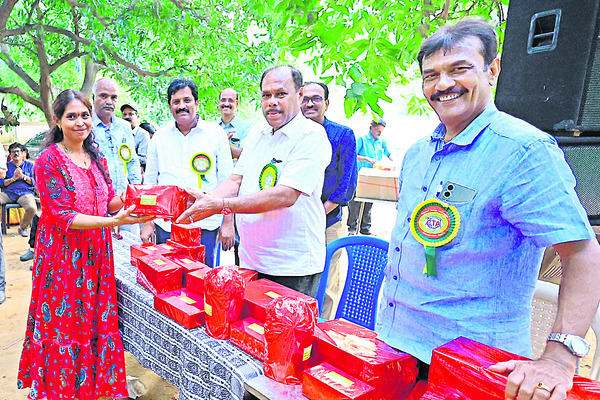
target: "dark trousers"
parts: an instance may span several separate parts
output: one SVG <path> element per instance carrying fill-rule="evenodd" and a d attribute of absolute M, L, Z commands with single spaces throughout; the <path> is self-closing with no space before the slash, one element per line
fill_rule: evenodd
<path fill-rule="evenodd" d="M 32 220 L 31 225 L 28 244 L 33 249 L 35 245 L 37 229 L 40 217 L 36 214 L 35 214 Z"/>
<path fill-rule="evenodd" d="M 259 273 L 257 279 L 267 279 L 310 296 L 315 298 L 320 279 L 321 273 L 303 276 L 277 276 Z"/>
<path fill-rule="evenodd" d="M 219 228 L 213 230 L 207 230 L 203 229 L 201 235 L 201 242 L 205 247 L 205 264 L 211 267 L 215 267 L 215 257 L 217 253 L 217 246 L 219 245 L 218 238 L 219 232 Z M 164 230 L 156 223 L 155 228 L 156 240 L 157 244 L 161 244 L 166 243 L 167 239 L 170 239 L 171 233 Z"/>
<path fill-rule="evenodd" d="M 348 208 L 349 212 L 348 219 L 347 223 L 349 231 L 357 231 L 357 221 L 359 216 L 361 205 L 363 203 L 350 200 Z M 371 212 L 373 203 L 365 202 L 364 205 L 364 209 L 361 222 L 358 230 L 361 232 L 369 232 L 371 227 Z"/>

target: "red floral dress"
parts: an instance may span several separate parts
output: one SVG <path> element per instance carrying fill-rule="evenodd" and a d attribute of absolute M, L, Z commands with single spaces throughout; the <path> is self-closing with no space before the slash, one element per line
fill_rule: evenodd
<path fill-rule="evenodd" d="M 32 292 L 25 339 L 18 374 L 18 388 L 30 387 L 29 399 L 66 399 L 95 400 L 101 397 L 127 398 L 124 352 L 118 329 L 117 302 L 110 228 L 88 229 L 71 229 L 70 225 L 77 213 L 99 216 L 106 215 L 108 202 L 115 196 L 112 184 L 106 182 L 95 162 L 87 170 L 76 165 L 54 144 L 42 152 L 35 165 L 36 184 L 40 196 L 42 211 L 36 238 Z M 102 159 L 105 169 L 107 163 Z"/>

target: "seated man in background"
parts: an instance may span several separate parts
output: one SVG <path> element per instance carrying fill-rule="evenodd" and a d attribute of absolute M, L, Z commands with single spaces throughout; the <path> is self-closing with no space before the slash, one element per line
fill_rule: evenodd
<path fill-rule="evenodd" d="M 17 203 L 25 209 L 25 214 L 20 223 L 18 230 L 19 234 L 24 237 L 28 236 L 27 229 L 33 218 L 37 209 L 34 193 L 34 180 L 33 163 L 25 160 L 27 152 L 27 148 L 23 145 L 15 142 L 9 146 L 9 152 L 11 159 L 7 164 L 6 179 L 0 179 L 0 186 L 2 186 L 2 193 L 0 193 L 0 204 Z"/>

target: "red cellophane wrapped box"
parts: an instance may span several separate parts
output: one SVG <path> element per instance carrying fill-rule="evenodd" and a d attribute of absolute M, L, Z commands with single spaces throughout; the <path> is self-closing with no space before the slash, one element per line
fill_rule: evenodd
<path fill-rule="evenodd" d="M 258 275 L 257 271 L 246 269 L 240 268 L 239 266 L 235 265 L 231 265 L 230 268 L 233 268 L 237 270 L 242 276 L 246 282 L 246 284 L 256 280 Z"/>
<path fill-rule="evenodd" d="M 205 246 L 201 244 L 188 246 L 174 241 L 168 238 L 167 244 L 175 248 L 179 252 L 187 255 L 195 260 L 200 262 L 205 263 Z"/>
<path fill-rule="evenodd" d="M 251 317 L 249 317 L 231 324 L 231 332 L 230 339 L 231 343 L 261 361 L 264 361 L 265 357 L 265 346 L 264 325 L 259 321 Z"/>
<path fill-rule="evenodd" d="M 170 260 L 179 265 L 182 269 L 182 284 L 185 288 L 187 280 L 187 275 L 192 272 L 203 269 L 208 269 L 209 267 L 205 264 L 201 262 L 195 260 L 185 254 L 176 254 L 165 256 Z M 198 294 L 202 294 L 202 292 Z"/>
<path fill-rule="evenodd" d="M 178 254 L 181 250 L 177 249 L 173 246 L 166 244 L 143 243 L 141 244 L 133 245 L 130 247 L 131 257 L 131 264 L 137 267 L 139 258 L 148 255 L 165 255 Z"/>
<path fill-rule="evenodd" d="M 160 294 L 180 289 L 182 285 L 182 271 L 181 267 L 162 255 L 151 255 L 138 258 L 137 281 L 154 294 Z"/>
<path fill-rule="evenodd" d="M 206 330 L 209 335 L 217 339 L 229 339 L 230 335 L 230 324 L 240 319 L 243 305 L 244 291 L 246 283 L 236 269 L 227 267 L 217 267 L 207 272 L 204 279 L 204 290 Z"/>
<path fill-rule="evenodd" d="M 311 365 L 326 362 L 374 387 L 376 399 L 403 399 L 408 396 L 415 384 L 418 372 L 417 359 L 408 354 L 399 352 L 376 338 L 377 334 L 369 329 L 359 326 L 344 320 L 333 320 L 316 324 L 313 354 L 311 358 Z"/>
<path fill-rule="evenodd" d="M 302 393 L 312 400 L 378 400 L 374 396 L 374 391 L 373 387 L 349 375 L 327 363 L 323 363 L 304 371 L 302 378 Z"/>
<path fill-rule="evenodd" d="M 201 228 L 193 225 L 187 224 L 179 224 L 173 223 L 171 226 L 171 240 L 186 246 L 193 246 L 201 244 Z"/>
<path fill-rule="evenodd" d="M 294 296 L 283 296 L 275 299 L 267 305 L 265 327 L 266 352 L 263 367 L 266 376 L 278 382 L 289 384 L 301 384 L 301 373 L 305 368 L 311 352 L 315 325 L 315 317 L 311 306 L 304 300 Z"/>
<path fill-rule="evenodd" d="M 282 296 L 292 296 L 306 301 L 312 310 L 315 317 L 315 322 L 318 317 L 318 304 L 316 299 L 294 290 L 269 280 L 265 279 L 260 279 L 248 283 L 246 287 L 244 303 L 244 308 L 243 317 L 251 316 L 256 319 L 262 322 L 266 322 L 266 306 L 273 300 Z"/>
<path fill-rule="evenodd" d="M 186 275 L 186 288 L 190 291 L 199 294 L 204 295 L 204 280 L 205 276 L 208 271 L 212 270 L 209 266 L 191 272 Z"/>
<path fill-rule="evenodd" d="M 187 206 L 188 194 L 184 189 L 171 185 L 156 185 L 128 184 L 124 206 L 126 208 L 135 205 L 134 213 L 142 215 L 153 215 L 160 218 L 169 219 L 176 219 L 186 210 Z"/>
<path fill-rule="evenodd" d="M 490 347 L 469 339 L 461 337 L 434 350 L 429 375 L 427 391 L 422 399 L 433 400 L 451 399 L 472 400 L 484 399 L 489 400 L 504 400 L 504 393 L 507 381 L 507 374 L 499 374 L 491 371 L 487 368 L 495 363 L 517 359 L 526 359 L 505 351 Z M 600 399 L 600 382 L 576 375 L 573 381 L 573 388 L 567 395 L 567 400 L 583 400 Z"/>
<path fill-rule="evenodd" d="M 180 289 L 171 292 L 155 295 L 154 308 L 166 315 L 188 329 L 194 328 L 204 324 L 204 302 L 202 296 L 188 291 L 185 289 Z"/>

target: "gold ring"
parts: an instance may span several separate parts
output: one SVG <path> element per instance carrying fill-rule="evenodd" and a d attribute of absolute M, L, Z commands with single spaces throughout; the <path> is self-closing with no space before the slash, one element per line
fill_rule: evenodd
<path fill-rule="evenodd" d="M 550 393 L 552 393 L 552 389 L 540 381 L 540 382 L 537 383 L 536 388 L 537 389 L 541 389 L 546 391 Z"/>

